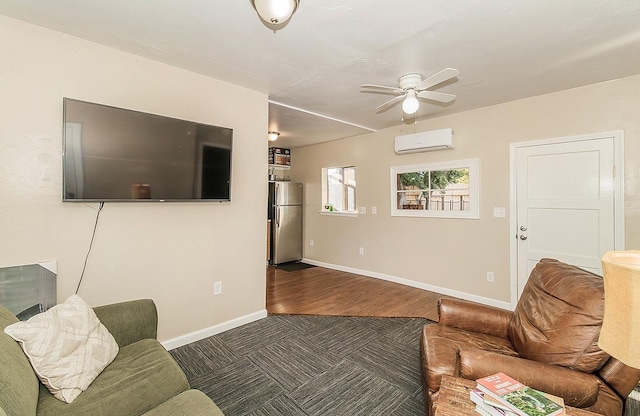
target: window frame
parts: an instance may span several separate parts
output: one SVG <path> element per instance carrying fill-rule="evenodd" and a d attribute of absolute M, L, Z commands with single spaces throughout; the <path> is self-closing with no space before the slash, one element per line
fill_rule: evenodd
<path fill-rule="evenodd" d="M 350 216 L 356 216 L 358 212 L 357 209 L 357 170 L 355 165 L 350 165 L 346 166 L 334 166 L 322 168 L 322 204 L 320 212 L 324 214 Z M 352 186 L 343 182 L 341 186 L 343 187 L 342 191 L 343 205 L 348 205 L 348 188 L 353 187 L 353 210 L 330 211 L 324 207 L 329 203 L 329 169 L 343 169 L 343 179 L 344 177 L 344 169 L 353 169 L 354 178 L 355 184 Z"/>
<path fill-rule="evenodd" d="M 466 219 L 479 219 L 480 206 L 479 191 L 480 187 L 479 166 L 479 158 L 429 163 L 413 165 L 397 166 L 390 168 L 390 188 L 391 216 L 414 217 L 441 218 Z M 428 171 L 439 171 L 448 170 L 463 169 L 465 168 L 469 169 L 469 210 L 465 211 L 441 210 L 426 210 L 398 209 L 397 204 L 397 196 L 398 192 L 397 181 L 397 175 L 405 173 Z"/>

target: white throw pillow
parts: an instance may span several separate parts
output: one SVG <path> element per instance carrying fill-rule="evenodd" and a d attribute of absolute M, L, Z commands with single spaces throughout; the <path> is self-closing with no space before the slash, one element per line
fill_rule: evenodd
<path fill-rule="evenodd" d="M 10 324 L 3 331 L 19 342 L 41 381 L 55 397 L 70 404 L 82 391 L 86 390 L 93 380 L 111 363 L 118 353 L 118 346 L 114 338 L 99 320 L 91 307 L 84 302 L 78 295 L 72 295 L 63 303 L 55 306 L 43 313 L 34 316 L 27 321 Z"/>

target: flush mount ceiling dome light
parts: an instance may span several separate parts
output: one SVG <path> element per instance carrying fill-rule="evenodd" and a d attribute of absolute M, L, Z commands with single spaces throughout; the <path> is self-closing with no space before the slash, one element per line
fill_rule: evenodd
<path fill-rule="evenodd" d="M 295 12 L 299 4 L 300 0 L 251 0 L 252 5 L 263 22 L 267 27 L 271 28 L 274 32 L 284 27 Z"/>
<path fill-rule="evenodd" d="M 268 141 L 273 141 L 277 140 L 280 134 L 279 132 L 273 131 L 269 131 L 268 134 Z"/>

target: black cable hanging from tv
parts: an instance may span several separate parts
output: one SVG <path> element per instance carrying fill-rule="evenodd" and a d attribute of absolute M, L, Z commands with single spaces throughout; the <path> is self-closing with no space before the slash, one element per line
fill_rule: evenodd
<path fill-rule="evenodd" d="M 91 252 L 93 243 L 95 238 L 98 222 L 100 215 L 100 213 L 104 206 L 104 202 L 100 202 L 93 230 L 92 236 L 90 242 L 89 247 L 84 263 L 80 278 L 76 289 L 75 294 L 78 294 L 79 289 L 83 279 L 87 264 L 89 256 Z"/>

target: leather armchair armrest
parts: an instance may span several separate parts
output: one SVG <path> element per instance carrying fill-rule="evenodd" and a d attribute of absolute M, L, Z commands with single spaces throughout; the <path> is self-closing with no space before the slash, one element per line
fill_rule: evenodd
<path fill-rule="evenodd" d="M 513 312 L 495 307 L 457 299 L 440 299 L 438 303 L 439 324 L 449 326 L 468 331 L 478 332 L 503 338 L 507 338 L 507 331 Z"/>
<path fill-rule="evenodd" d="M 627 397 L 636 386 L 640 377 L 640 369 L 635 369 L 624 364 L 615 358 L 611 357 L 599 371 L 599 374 L 604 380 L 608 384 L 623 398 Z"/>
<path fill-rule="evenodd" d="M 155 303 L 149 299 L 142 299 L 95 307 L 94 310 L 98 318 L 113 336 L 120 348 L 143 339 L 149 338 L 156 339 L 158 319 Z"/>
<path fill-rule="evenodd" d="M 508 356 L 493 352 L 474 349 L 459 350 L 459 357 L 460 373 L 463 378 L 475 380 L 498 372 L 502 372 L 528 386 L 541 391 L 562 397 L 567 405 L 582 408 L 591 406 L 596 402 L 600 386 L 600 382 L 596 376 L 562 367 L 516 357 Z"/>

